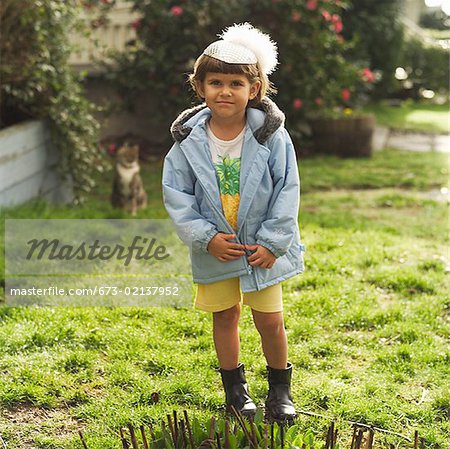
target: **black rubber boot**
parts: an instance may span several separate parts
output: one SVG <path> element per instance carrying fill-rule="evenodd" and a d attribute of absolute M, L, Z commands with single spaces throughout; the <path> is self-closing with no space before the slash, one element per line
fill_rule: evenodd
<path fill-rule="evenodd" d="M 219 370 L 221 374 L 226 397 L 227 410 L 230 411 L 232 406 L 234 406 L 236 410 L 246 416 L 253 416 L 256 412 L 256 406 L 249 395 L 244 370 L 244 366 L 241 362 L 236 369 L 228 370 L 221 369 Z"/>
<path fill-rule="evenodd" d="M 287 369 L 275 369 L 267 366 L 268 374 L 269 390 L 265 405 L 267 413 L 269 419 L 277 421 L 292 420 L 297 416 L 291 395 L 291 388 L 292 364 L 288 363 Z"/>

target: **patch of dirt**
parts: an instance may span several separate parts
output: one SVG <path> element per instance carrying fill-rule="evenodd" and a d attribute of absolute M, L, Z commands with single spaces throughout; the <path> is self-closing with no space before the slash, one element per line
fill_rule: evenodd
<path fill-rule="evenodd" d="M 382 310 L 386 310 L 390 307 L 397 302 L 396 296 L 393 293 L 387 292 L 383 289 L 378 287 L 377 289 L 376 287 L 377 295 L 377 303 L 381 311 Z"/>
<path fill-rule="evenodd" d="M 67 409 L 58 408 L 56 409 L 46 409 L 27 404 L 23 404 L 0 410 L 0 436 L 7 445 L 8 448 L 33 449 L 37 449 L 35 440 L 39 435 L 54 436 L 62 440 L 78 432 L 81 426 L 75 419 L 70 416 Z"/>

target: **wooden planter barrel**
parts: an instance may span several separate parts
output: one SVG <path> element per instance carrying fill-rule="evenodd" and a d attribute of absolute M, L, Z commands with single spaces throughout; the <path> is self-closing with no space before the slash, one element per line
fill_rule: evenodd
<path fill-rule="evenodd" d="M 341 157 L 370 157 L 372 153 L 372 138 L 375 125 L 375 118 L 372 116 L 365 116 L 361 117 L 353 117 L 334 119 L 319 118 L 315 119 L 310 119 L 309 123 L 311 127 L 314 150 L 320 153 L 335 154 Z"/>

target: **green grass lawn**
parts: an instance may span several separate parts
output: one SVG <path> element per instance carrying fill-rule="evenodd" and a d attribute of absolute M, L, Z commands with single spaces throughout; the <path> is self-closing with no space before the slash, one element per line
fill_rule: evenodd
<path fill-rule="evenodd" d="M 367 423 L 412 437 L 416 428 L 425 440 L 424 446 L 448 448 L 450 437 L 450 301 L 448 279 L 448 203 L 439 190 L 447 185 L 448 169 L 445 154 L 382 151 L 369 160 L 342 159 L 319 157 L 299 161 L 303 193 L 299 219 L 305 247 L 306 273 L 284 283 L 285 319 L 290 346 L 290 360 L 294 363 L 293 394 L 298 409 L 336 418 L 340 431 L 340 440 L 346 448 L 351 434 L 350 420 Z M 121 448 L 116 429 L 129 422 L 159 421 L 172 411 L 186 409 L 199 418 L 222 415 L 223 397 L 211 333 L 211 315 L 190 309 L 148 308 L 4 308 L 0 308 L 0 435 L 9 449 L 40 448 L 81 448 L 76 431 L 83 428 L 89 449 Z M 126 218 L 110 208 L 108 201 L 111 175 L 109 171 L 83 206 L 56 208 L 39 201 L 5 211 L 2 218 Z M 250 311 L 245 308 L 241 321 L 242 360 L 246 365 L 250 390 L 257 404 L 263 404 L 266 392 L 265 365 L 257 332 L 252 324 Z M 143 176 L 150 200 L 150 208 L 139 213 L 138 218 L 166 218 L 160 190 L 160 163 L 144 167 Z M 330 421 L 301 415 L 299 425 L 320 435 Z M 376 433 L 376 445 L 411 447 L 409 443 L 390 434 Z M 153 392 L 159 392 L 159 402 L 153 402 Z"/>
<path fill-rule="evenodd" d="M 385 103 L 381 103 L 365 106 L 364 111 L 373 113 L 376 117 L 377 123 L 380 125 L 395 129 L 399 129 L 407 131 L 413 131 L 429 133 L 440 133 L 444 134 L 450 132 L 450 110 L 448 104 L 439 105 L 427 103 L 421 103 L 406 101 L 397 107 L 393 107 Z"/>

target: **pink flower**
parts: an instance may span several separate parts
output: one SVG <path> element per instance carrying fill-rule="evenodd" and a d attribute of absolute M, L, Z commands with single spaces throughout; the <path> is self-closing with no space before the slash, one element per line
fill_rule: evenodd
<path fill-rule="evenodd" d="M 321 107 L 323 103 L 323 99 L 321 97 L 317 97 L 315 100 L 316 105 L 320 107 L 320 105 Z"/>
<path fill-rule="evenodd" d="M 317 0 L 308 0 L 306 6 L 308 10 L 316 10 L 317 8 Z"/>
<path fill-rule="evenodd" d="M 114 155 L 117 149 L 116 144 L 112 143 L 108 145 L 107 150 L 110 155 Z"/>
<path fill-rule="evenodd" d="M 342 98 L 344 102 L 348 102 L 351 96 L 350 90 L 346 88 L 344 88 L 341 93 Z"/>
<path fill-rule="evenodd" d="M 340 22 L 341 20 L 340 16 L 337 14 L 333 14 L 331 17 L 332 22 L 335 23 Z"/>
<path fill-rule="evenodd" d="M 301 14 L 297 11 L 293 11 L 292 14 L 292 21 L 295 22 L 299 22 L 301 19 Z"/>
<path fill-rule="evenodd" d="M 370 83 L 374 82 L 375 81 L 375 77 L 373 72 L 368 68 L 364 68 L 362 72 L 362 78 L 366 81 Z"/>
<path fill-rule="evenodd" d="M 340 33 L 343 29 L 343 25 L 341 21 L 337 22 L 336 22 L 333 24 L 335 32 L 338 33 Z"/>
<path fill-rule="evenodd" d="M 297 110 L 301 109 L 303 104 L 301 99 L 297 98 L 296 97 L 293 101 L 293 108 Z"/>
<path fill-rule="evenodd" d="M 322 10 L 321 12 L 322 16 L 326 21 L 330 21 L 331 19 L 331 14 L 326 10 Z"/>
<path fill-rule="evenodd" d="M 180 6 L 173 6 L 170 11 L 171 11 L 171 14 L 176 17 L 181 16 L 183 13 L 183 8 Z"/>
<path fill-rule="evenodd" d="M 140 28 L 141 24 L 141 19 L 138 19 L 133 22 L 132 23 L 131 25 L 134 30 L 138 30 Z"/>

